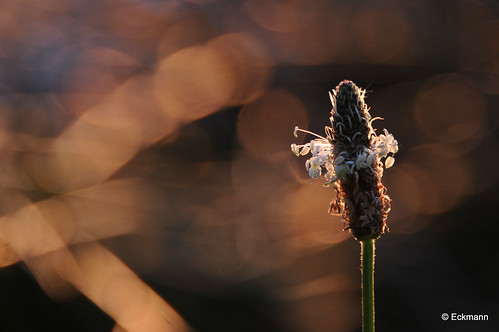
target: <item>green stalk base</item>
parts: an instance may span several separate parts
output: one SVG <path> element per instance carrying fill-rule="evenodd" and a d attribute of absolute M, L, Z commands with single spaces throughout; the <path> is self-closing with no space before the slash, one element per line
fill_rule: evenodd
<path fill-rule="evenodd" d="M 374 332 L 375 317 L 374 294 L 374 258 L 375 250 L 374 239 L 368 239 L 370 240 L 361 241 L 361 260 L 362 282 L 362 332 Z"/>

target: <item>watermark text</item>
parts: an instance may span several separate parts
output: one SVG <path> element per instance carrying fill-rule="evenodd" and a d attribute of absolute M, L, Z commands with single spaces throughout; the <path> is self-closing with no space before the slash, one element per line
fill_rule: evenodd
<path fill-rule="evenodd" d="M 443 319 L 442 320 L 446 321 L 450 319 L 452 321 L 488 321 L 490 317 L 486 314 L 475 314 L 455 313 L 454 312 L 449 314 L 447 313 L 442 313 L 441 318 Z"/>

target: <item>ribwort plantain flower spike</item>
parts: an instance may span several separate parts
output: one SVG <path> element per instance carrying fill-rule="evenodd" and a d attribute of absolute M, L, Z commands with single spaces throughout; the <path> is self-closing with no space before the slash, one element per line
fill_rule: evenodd
<path fill-rule="evenodd" d="M 325 182 L 325 186 L 333 187 L 336 191 L 336 198 L 332 201 L 329 212 L 341 214 L 346 229 L 350 230 L 354 237 L 360 241 L 378 238 L 387 228 L 386 223 L 387 215 L 390 209 L 390 199 L 381 181 L 384 168 L 390 168 L 395 162 L 393 155 L 398 151 L 398 143 L 386 129 L 378 136 L 372 126 L 373 121 L 382 118 L 376 117 L 372 119 L 365 101 L 365 90 L 358 87 L 351 81 L 344 80 L 329 94 L 332 105 L 331 118 L 331 127 L 326 126 L 324 137 L 296 127 L 294 131 L 295 137 L 299 131 L 316 136 L 317 138 L 303 145 L 292 144 L 291 149 L 297 156 L 312 155 L 305 163 L 306 168 L 313 181 L 323 175 Z"/>

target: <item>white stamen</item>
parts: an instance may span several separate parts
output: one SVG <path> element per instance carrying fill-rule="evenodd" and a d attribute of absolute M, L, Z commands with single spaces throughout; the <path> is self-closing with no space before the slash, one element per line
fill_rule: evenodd
<path fill-rule="evenodd" d="M 395 161 L 395 159 L 391 156 L 390 156 L 386 158 L 385 163 L 385 167 L 388 168 L 392 167 Z"/>
<path fill-rule="evenodd" d="M 299 131 L 315 136 L 324 140 L 327 141 L 327 139 L 319 135 L 314 133 L 307 130 L 304 130 L 300 128 L 297 126 L 296 125 L 294 132 L 295 133 L 297 133 Z M 297 138 L 296 134 L 295 135 Z"/>

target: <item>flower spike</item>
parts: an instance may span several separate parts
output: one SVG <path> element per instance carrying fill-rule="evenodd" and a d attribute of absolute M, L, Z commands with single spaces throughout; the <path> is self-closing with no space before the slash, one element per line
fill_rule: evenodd
<path fill-rule="evenodd" d="M 308 143 L 301 145 L 292 144 L 291 149 L 298 157 L 309 153 L 313 154 L 306 162 L 306 168 L 313 181 L 322 176 L 326 179 L 325 185 L 335 188 L 337 194 L 330 207 L 330 212 L 342 215 L 345 226 L 360 241 L 378 238 L 387 228 L 386 223 L 387 215 L 390 209 L 390 199 L 381 181 L 384 169 L 392 166 L 395 160 L 393 156 L 398 150 L 398 143 L 390 133 L 384 129 L 384 134 L 376 135 L 371 123 L 380 117 L 371 118 L 368 107 L 365 102 L 365 90 L 358 87 L 351 81 L 343 80 L 334 90 L 329 92 L 332 107 L 330 120 L 331 127 L 325 127 L 326 137 L 295 127 L 294 135 L 299 131 L 318 137 Z"/>

